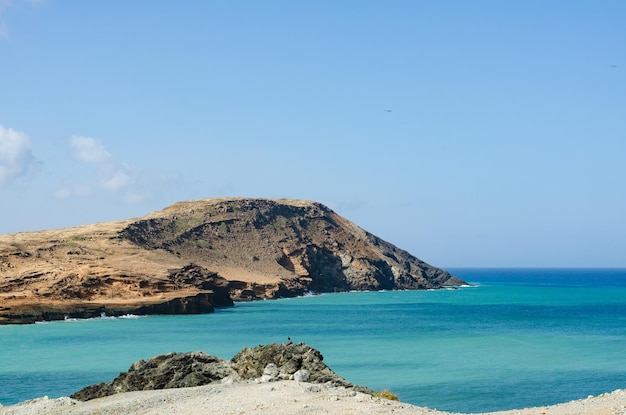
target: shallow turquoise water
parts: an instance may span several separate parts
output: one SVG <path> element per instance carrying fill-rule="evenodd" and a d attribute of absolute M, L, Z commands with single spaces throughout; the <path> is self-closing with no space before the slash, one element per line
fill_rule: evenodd
<path fill-rule="evenodd" d="M 375 389 L 387 388 L 397 393 L 403 401 L 448 411 L 477 412 L 551 404 L 626 387 L 626 270 L 540 270 L 454 269 L 452 273 L 478 286 L 455 290 L 346 293 L 242 304 L 207 315 L 189 316 L 159 316 L 125 319 L 100 319 L 0 327 L 0 403 L 5 405 L 44 395 L 52 397 L 68 395 L 90 384 L 110 380 L 137 360 L 172 351 L 200 350 L 228 359 L 244 347 L 291 340 L 309 344 L 321 350 L 328 366 L 352 382 Z"/>

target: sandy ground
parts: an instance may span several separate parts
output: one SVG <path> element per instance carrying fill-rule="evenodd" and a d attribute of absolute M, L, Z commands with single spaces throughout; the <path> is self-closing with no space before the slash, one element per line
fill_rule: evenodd
<path fill-rule="evenodd" d="M 347 415 L 392 414 L 396 415 L 449 414 L 432 409 L 419 407 L 399 402 L 376 398 L 369 395 L 331 386 L 290 381 L 281 381 L 266 383 L 214 384 L 200 387 L 124 393 L 86 402 L 75 401 L 69 398 L 49 399 L 45 397 L 11 406 L 0 407 L 0 415 L 164 415 L 168 414 L 193 415 L 217 414 L 228 415 L 284 415 L 343 414 Z M 614 392 L 554 406 L 531 408 L 493 413 L 500 415 L 573 415 L 579 414 L 626 415 L 626 390 L 618 390 Z"/>

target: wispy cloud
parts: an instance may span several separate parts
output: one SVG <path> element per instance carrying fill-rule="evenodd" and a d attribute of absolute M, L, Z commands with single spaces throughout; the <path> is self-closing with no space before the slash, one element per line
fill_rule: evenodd
<path fill-rule="evenodd" d="M 6 21 L 5 15 L 7 10 L 15 6 L 25 5 L 31 7 L 36 7 L 41 5 L 47 1 L 45 0 L 0 0 L 0 40 L 6 40 L 10 38 L 10 28 Z"/>
<path fill-rule="evenodd" d="M 78 160 L 86 163 L 101 164 L 106 163 L 111 158 L 110 154 L 99 141 L 93 138 L 74 136 L 70 138 L 70 144 L 73 156 Z"/>
<path fill-rule="evenodd" d="M 10 31 L 8 26 L 4 21 L 0 20 L 0 39 L 8 39 L 10 36 Z"/>
<path fill-rule="evenodd" d="M 74 184 L 70 186 L 65 186 L 58 189 L 53 193 L 54 198 L 63 199 L 74 197 L 84 197 L 88 196 L 92 194 L 92 190 L 90 186 L 86 184 Z"/>
<path fill-rule="evenodd" d="M 123 188 L 127 186 L 130 180 L 130 176 L 128 175 L 126 171 L 120 170 L 114 166 L 105 166 L 108 167 L 104 169 L 100 172 L 99 179 L 99 183 L 101 187 L 108 190 L 115 191 Z"/>
<path fill-rule="evenodd" d="M 129 204 L 140 203 L 143 199 L 141 193 L 134 188 L 139 171 L 131 165 L 117 161 L 99 140 L 89 137 L 74 136 L 69 139 L 70 148 L 73 158 L 81 162 L 93 166 L 95 170 L 95 179 L 90 183 L 80 183 L 64 186 L 55 191 L 54 196 L 58 198 L 87 197 L 95 193 L 99 190 L 118 194 L 124 202 Z"/>
<path fill-rule="evenodd" d="M 36 166 L 37 162 L 32 153 L 30 138 L 24 133 L 16 131 L 10 128 L 6 128 L 0 125 L 0 186 L 7 184 L 12 180 L 24 175 Z"/>
<path fill-rule="evenodd" d="M 12 0 L 0 0 L 0 40 L 5 40 L 9 38 L 10 36 L 10 32 L 9 27 L 5 21 L 4 20 L 3 15 L 6 8 L 12 5 Z"/>

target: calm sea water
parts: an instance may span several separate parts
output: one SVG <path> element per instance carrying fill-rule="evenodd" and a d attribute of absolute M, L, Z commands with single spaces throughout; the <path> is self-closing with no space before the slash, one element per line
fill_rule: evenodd
<path fill-rule="evenodd" d="M 52 397 L 66 396 L 90 384 L 111 380 L 137 360 L 168 352 L 200 350 L 228 359 L 244 347 L 274 342 L 301 341 L 319 349 L 330 367 L 351 382 L 377 390 L 386 388 L 398 394 L 401 400 L 422 406 L 457 412 L 478 412 L 553 404 L 626 387 L 626 269 L 451 269 L 454 274 L 477 285 L 455 290 L 347 293 L 240 304 L 211 314 L 194 316 L 161 316 L 56 322 L 24 326 L 0 326 L 0 403 L 6 405 L 45 395 Z"/>

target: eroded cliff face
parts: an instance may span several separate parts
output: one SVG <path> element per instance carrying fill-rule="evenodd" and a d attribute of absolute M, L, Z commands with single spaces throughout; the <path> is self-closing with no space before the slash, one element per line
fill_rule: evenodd
<path fill-rule="evenodd" d="M 319 292 L 392 289 L 429 289 L 465 284 L 461 280 L 372 235 L 319 203 L 302 201 L 258 199 L 207 199 L 176 204 L 138 219 L 57 230 L 8 235 L 0 235 L 0 322 L 30 322 L 43 319 L 54 319 L 78 313 L 79 317 L 132 312 L 159 313 L 185 313 L 208 312 L 217 307 L 232 305 L 232 300 L 239 301 L 295 296 L 310 291 Z"/>
<path fill-rule="evenodd" d="M 319 292 L 357 290 L 402 289 L 428 289 L 464 283 L 445 271 L 427 264 L 407 252 L 396 247 L 365 231 L 321 204 L 309 202 L 256 199 L 219 200 L 207 205 L 197 202 L 180 203 L 153 216 L 130 224 L 120 232 L 120 237 L 140 246 L 152 249 L 160 249 L 215 270 L 230 279 L 237 279 L 236 270 L 244 270 L 248 273 L 278 276 L 283 282 L 282 290 L 310 290 Z"/>

